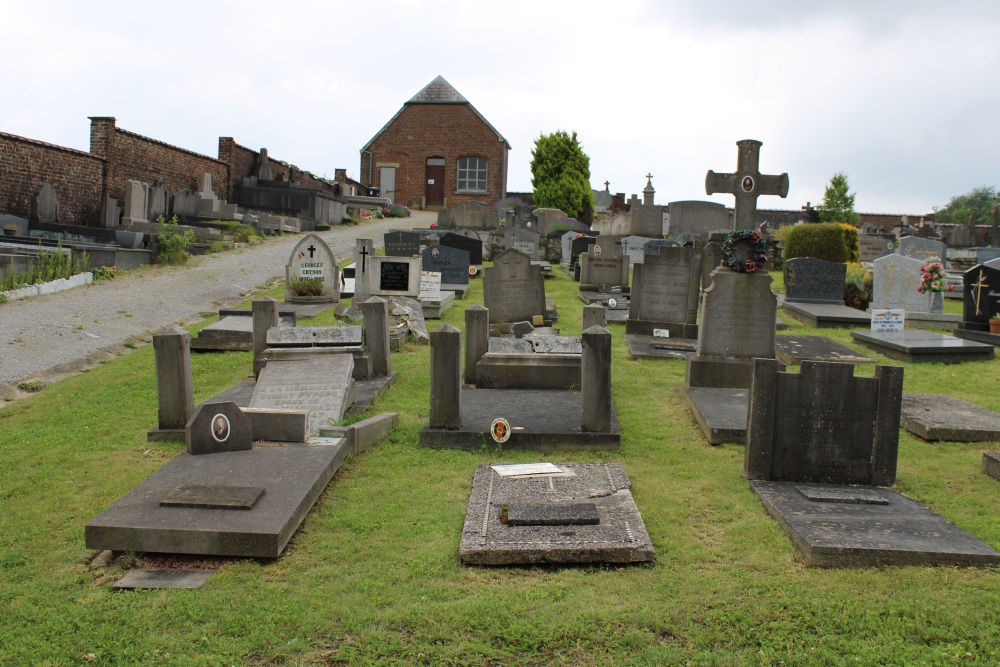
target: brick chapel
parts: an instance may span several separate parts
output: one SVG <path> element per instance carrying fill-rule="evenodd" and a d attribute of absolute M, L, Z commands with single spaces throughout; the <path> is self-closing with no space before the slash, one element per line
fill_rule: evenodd
<path fill-rule="evenodd" d="M 465 98 L 442 77 L 438 76 L 406 103 L 361 150 L 361 182 L 366 186 L 379 187 L 381 195 L 389 197 L 393 202 L 411 207 L 432 210 L 451 207 L 465 201 L 478 201 L 490 205 L 506 196 L 509 143 Z"/>

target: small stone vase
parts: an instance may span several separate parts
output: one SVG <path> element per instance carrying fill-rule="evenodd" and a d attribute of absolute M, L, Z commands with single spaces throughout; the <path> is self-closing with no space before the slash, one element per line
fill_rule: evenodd
<path fill-rule="evenodd" d="M 931 292 L 930 314 L 943 314 L 944 302 L 943 292 Z"/>

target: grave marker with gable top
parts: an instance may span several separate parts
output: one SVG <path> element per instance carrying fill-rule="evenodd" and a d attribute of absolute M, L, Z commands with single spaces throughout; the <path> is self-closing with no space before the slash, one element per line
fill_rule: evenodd
<path fill-rule="evenodd" d="M 235 403 L 230 402 L 202 404 L 195 412 L 185 428 L 185 435 L 187 452 L 192 455 L 197 455 L 250 450 L 253 442 L 250 420 Z"/>
<path fill-rule="evenodd" d="M 573 240 L 581 233 L 577 231 L 567 231 L 560 237 L 561 241 L 561 258 L 560 265 L 564 267 L 569 267 L 570 261 L 572 239 Z"/>
<path fill-rule="evenodd" d="M 516 227 L 505 231 L 505 249 L 513 249 L 522 252 L 531 259 L 536 260 L 541 258 L 540 244 L 541 236 L 533 230 Z"/>
<path fill-rule="evenodd" d="M 546 311 L 545 302 L 544 279 L 539 268 L 532 265 L 529 256 L 515 250 L 506 250 L 495 257 L 493 267 L 486 269 L 484 273 L 484 305 L 489 311 L 489 319 L 491 323 L 509 323 L 523 321 L 531 321 L 534 316 L 543 316 Z"/>
<path fill-rule="evenodd" d="M 412 232 L 400 231 L 384 233 L 385 256 L 390 257 L 417 257 L 420 253 L 420 234 Z"/>
<path fill-rule="evenodd" d="M 314 234 L 308 234 L 299 241 L 293 249 L 286 267 L 286 288 L 285 301 L 292 303 L 329 302 L 339 301 L 340 277 L 335 258 L 330 248 L 321 238 Z M 319 280 L 322 284 L 320 295 L 310 296 L 295 294 L 296 282 Z"/>

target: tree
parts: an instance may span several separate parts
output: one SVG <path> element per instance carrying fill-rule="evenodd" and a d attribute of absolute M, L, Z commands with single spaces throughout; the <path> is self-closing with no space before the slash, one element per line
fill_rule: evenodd
<path fill-rule="evenodd" d="M 587 225 L 591 224 L 594 207 L 593 195 L 590 183 L 589 157 L 584 153 L 574 131 L 571 136 L 561 129 L 549 135 L 542 134 L 536 141 L 532 153 L 531 170 L 535 204 L 540 207 L 558 208 Z"/>
<path fill-rule="evenodd" d="M 860 217 L 854 210 L 855 194 L 849 193 L 849 186 L 846 174 L 839 172 L 834 174 L 825 190 L 823 203 L 817 208 L 821 222 L 843 222 L 857 225 L 860 221 Z"/>
<path fill-rule="evenodd" d="M 1000 205 L 1000 194 L 993 187 L 980 186 L 963 195 L 952 197 L 946 206 L 939 209 L 935 207 L 935 223 L 958 224 L 967 224 L 971 214 L 978 224 L 991 224 L 993 219 L 993 210 L 994 206 Z"/>

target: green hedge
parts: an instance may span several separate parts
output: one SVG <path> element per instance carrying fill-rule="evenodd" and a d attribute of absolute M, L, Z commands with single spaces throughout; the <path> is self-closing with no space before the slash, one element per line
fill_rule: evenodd
<path fill-rule="evenodd" d="M 858 260 L 859 239 L 857 229 L 850 225 L 839 223 L 823 223 L 821 224 L 804 224 L 795 226 L 789 229 L 785 238 L 783 258 L 787 260 L 797 257 L 812 257 L 842 263 Z"/>

